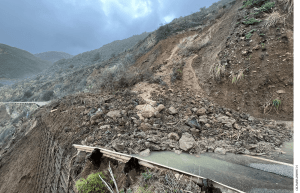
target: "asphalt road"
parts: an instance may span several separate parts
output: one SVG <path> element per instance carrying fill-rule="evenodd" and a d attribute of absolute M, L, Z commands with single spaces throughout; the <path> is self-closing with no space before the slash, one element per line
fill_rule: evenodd
<path fill-rule="evenodd" d="M 206 178 L 213 180 L 240 190 L 246 192 L 263 192 L 275 192 L 293 192 L 293 166 L 289 165 L 281 164 L 242 155 L 228 154 L 224 155 L 220 155 L 212 153 L 201 154 L 199 158 L 185 153 L 178 155 L 172 152 L 152 152 L 149 157 L 143 158 L 147 160 L 152 161 L 171 167 L 199 175 Z"/>

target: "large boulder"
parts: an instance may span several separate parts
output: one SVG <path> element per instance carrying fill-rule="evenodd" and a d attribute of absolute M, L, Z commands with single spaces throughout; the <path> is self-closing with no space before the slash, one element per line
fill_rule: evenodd
<path fill-rule="evenodd" d="M 179 141 L 179 145 L 181 149 L 185 151 L 189 151 L 192 147 L 193 149 L 194 143 L 195 145 L 195 140 L 191 134 L 187 133 L 183 133 L 181 139 Z"/>

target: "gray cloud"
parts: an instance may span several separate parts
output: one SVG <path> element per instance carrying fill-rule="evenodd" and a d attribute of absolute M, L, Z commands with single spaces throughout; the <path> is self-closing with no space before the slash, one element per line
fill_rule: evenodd
<path fill-rule="evenodd" d="M 170 18 L 188 15 L 199 10 L 202 6 L 208 6 L 217 1 L 181 0 L 156 0 L 148 1 L 148 4 L 142 5 L 147 1 L 130 0 L 132 1 L 112 0 L 53 0 L 49 1 L 45 0 L 16 1 L 6 0 L 2 0 L 0 8 L 0 21 L 1 25 L 0 36 L 0 42 L 12 46 L 26 50 L 34 54 L 47 51 L 63 51 L 75 55 L 80 53 L 98 48 L 115 40 L 119 40 L 145 32 L 153 31 L 159 27 L 159 24 L 164 22 L 167 15 Z"/>

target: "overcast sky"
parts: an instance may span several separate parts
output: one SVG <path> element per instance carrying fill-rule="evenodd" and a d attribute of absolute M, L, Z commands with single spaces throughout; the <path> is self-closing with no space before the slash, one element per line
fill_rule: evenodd
<path fill-rule="evenodd" d="M 158 28 L 160 23 L 169 22 L 181 16 L 185 16 L 197 11 L 204 6 L 208 7 L 218 0 L 203 1 L 205 0 L 27 0 L 1 0 L 0 3 L 0 43 L 26 50 L 34 54 L 49 51 L 62 51 L 73 55 L 99 48 L 102 46 L 115 40 L 120 40 L 146 32 L 151 32 Z"/>

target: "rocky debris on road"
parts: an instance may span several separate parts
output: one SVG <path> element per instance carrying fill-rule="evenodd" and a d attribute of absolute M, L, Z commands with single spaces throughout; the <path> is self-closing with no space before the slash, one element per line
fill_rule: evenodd
<path fill-rule="evenodd" d="M 137 154 L 141 153 L 146 155 L 153 151 L 173 151 L 178 153 L 182 151 L 192 154 L 198 154 L 206 152 L 213 152 L 223 154 L 227 152 L 248 154 L 253 155 L 267 154 L 274 151 L 281 146 L 284 141 L 288 141 L 292 136 L 292 131 L 288 130 L 284 124 L 278 124 L 274 121 L 254 118 L 248 114 L 237 112 L 231 109 L 224 108 L 216 105 L 207 99 L 194 96 L 191 91 L 182 91 L 174 89 L 172 93 L 164 93 L 163 89 L 159 92 L 152 93 L 151 100 L 156 102 L 149 105 L 145 100 L 135 93 L 128 94 L 128 91 L 120 91 L 114 94 L 106 94 L 105 97 L 100 94 L 87 94 L 72 95 L 61 101 L 60 105 L 56 107 L 58 110 L 49 114 L 42 112 L 52 108 L 51 104 L 43 107 L 36 113 L 41 115 L 44 121 L 51 126 L 50 130 L 55 130 L 60 131 L 64 128 L 68 128 L 68 131 L 61 133 L 58 137 L 63 142 L 64 135 L 70 135 L 79 136 L 84 139 L 82 142 L 86 145 L 102 147 L 115 151 L 131 154 Z M 131 101 L 139 101 L 137 105 Z"/>

